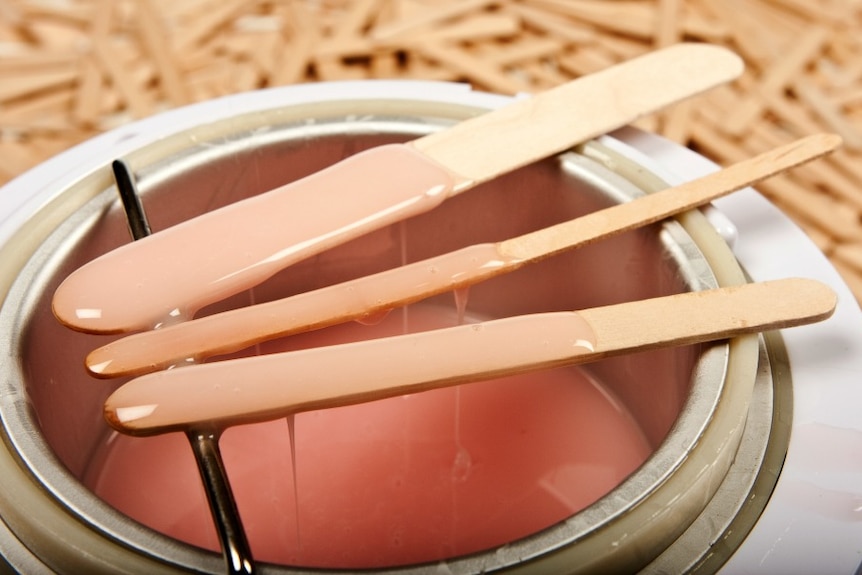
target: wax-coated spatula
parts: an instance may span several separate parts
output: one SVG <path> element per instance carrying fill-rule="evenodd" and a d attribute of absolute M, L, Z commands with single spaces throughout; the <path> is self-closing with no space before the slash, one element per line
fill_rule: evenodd
<path fill-rule="evenodd" d="M 737 77 L 744 68 L 740 59 L 727 49 L 704 44 L 678 44 L 631 60 L 463 122 L 451 128 L 407 143 L 375 148 L 284 187 L 198 217 L 108 253 L 72 273 L 57 289 L 53 303 L 54 313 L 66 326 L 86 332 L 113 333 L 149 329 L 167 320 L 189 319 L 199 308 L 255 285 L 295 262 L 376 228 L 430 209 L 451 196 L 497 176 L 627 124 L 640 117 Z M 353 198 L 361 198 L 354 207 L 348 206 Z"/>
<path fill-rule="evenodd" d="M 203 424 L 222 426 L 282 418 L 296 412 L 356 403 L 548 367 L 587 362 L 615 355 L 660 347 L 723 339 L 736 335 L 817 322 L 832 315 L 837 298 L 830 288 L 812 279 L 787 279 L 687 293 L 578 311 L 533 314 L 400 336 L 196 365 L 144 375 L 123 385 L 108 398 L 104 407 L 108 422 L 124 433 L 143 435 L 160 433 Z"/>

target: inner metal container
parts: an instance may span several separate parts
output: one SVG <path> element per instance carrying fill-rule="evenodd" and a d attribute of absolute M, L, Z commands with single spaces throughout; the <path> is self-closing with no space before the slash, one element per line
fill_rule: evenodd
<path fill-rule="evenodd" d="M 358 84 L 323 85 L 234 98 L 223 104 L 187 108 L 180 122 L 176 115 L 139 124 L 132 132 L 133 146 L 113 146 L 105 139 L 73 152 L 85 168 L 70 176 L 45 178 L 44 198 L 2 247 L 3 304 L 0 309 L 2 389 L 0 403 L 4 437 L 0 514 L 6 528 L 0 541 L 9 565 L 71 573 L 134 573 L 223 572 L 221 556 L 164 536 L 116 511 L 91 493 L 82 479 L 111 432 L 101 417 L 102 402 L 119 382 L 99 382 L 87 376 L 82 367 L 84 355 L 108 339 L 65 330 L 51 317 L 50 298 L 57 285 L 72 269 L 129 240 L 124 217 L 111 185 L 109 165 L 119 151 L 134 170 L 154 231 L 291 181 L 368 147 L 415 138 L 502 103 L 458 88 L 408 83 L 364 83 L 356 97 Z M 771 420 L 769 399 L 757 395 L 756 382 L 770 376 L 756 336 L 726 342 L 636 354 L 595 363 L 588 368 L 622 401 L 641 426 L 655 452 L 613 491 L 570 518 L 528 537 L 486 551 L 422 565 L 392 567 L 394 573 L 475 573 L 497 571 L 532 573 L 635 571 L 664 563 L 677 566 L 697 563 L 703 550 L 678 550 L 673 543 L 697 526 L 726 477 L 751 419 L 750 401 L 755 390 L 757 418 Z M 661 186 L 657 178 L 606 141 L 598 141 L 518 170 L 446 202 L 434 211 L 368 235 L 286 270 L 255 289 L 254 300 L 260 302 L 385 269 L 401 263 L 405 252 L 410 262 L 474 243 L 501 240 L 624 201 Z M 561 309 L 576 309 L 743 282 L 744 278 L 728 247 L 698 211 L 672 221 L 638 230 L 527 267 L 471 291 L 471 308 L 492 317 Z M 260 573 L 311 573 L 301 566 L 261 564 Z M 755 468 L 729 497 L 735 507 L 747 496 Z M 242 294 L 202 313 L 249 303 L 249 294 Z M 706 529 L 714 536 L 724 524 Z"/>

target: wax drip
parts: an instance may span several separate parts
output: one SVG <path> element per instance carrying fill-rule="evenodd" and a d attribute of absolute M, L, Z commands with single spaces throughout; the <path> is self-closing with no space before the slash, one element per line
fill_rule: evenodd
<path fill-rule="evenodd" d="M 399 229 L 401 252 L 400 256 L 402 266 L 406 265 L 408 261 L 407 258 L 407 229 L 405 221 L 399 221 Z M 409 321 L 408 314 L 409 305 L 401 306 L 402 322 L 402 333 L 406 334 L 409 333 Z"/>
<path fill-rule="evenodd" d="M 251 288 L 247 290 L 249 302 L 249 306 L 254 306 L 259 302 L 257 302 L 255 286 Z M 261 346 L 260 342 L 254 344 L 254 355 L 262 355 Z"/>
<path fill-rule="evenodd" d="M 454 425 L 454 441 L 455 453 L 451 470 L 452 512 L 451 530 L 450 534 L 453 542 L 458 540 L 458 522 L 459 514 L 458 485 L 468 480 L 472 467 L 472 457 L 462 442 L 461 433 L 461 422 L 462 386 L 455 386 L 453 391 L 454 401 L 454 411 L 453 415 Z M 457 325 L 463 325 L 465 321 L 466 310 L 469 297 L 469 286 L 455 289 L 453 294 L 456 311 Z"/>
<path fill-rule="evenodd" d="M 407 230 L 405 221 L 401 220 L 398 224 L 399 235 L 400 253 L 400 265 L 407 265 Z"/>
<path fill-rule="evenodd" d="M 300 556 L 302 548 L 301 540 L 300 521 L 300 506 L 299 501 L 298 478 L 296 439 L 296 415 L 292 413 L 285 417 L 288 429 L 291 457 L 291 468 L 293 483 L 293 490 L 295 510 L 296 548 L 298 557 Z"/>
<path fill-rule="evenodd" d="M 457 325 L 462 325 L 464 322 L 467 304 L 469 296 L 469 286 L 458 288 L 453 291 L 457 315 Z"/>
<path fill-rule="evenodd" d="M 455 408 L 454 419 L 454 433 L 456 453 L 453 465 L 453 470 L 452 477 L 455 482 L 464 482 L 469 474 L 472 463 L 471 457 L 468 451 L 464 446 L 461 439 L 461 385 L 454 387 Z M 469 286 L 456 289 L 453 292 L 457 315 L 457 325 L 463 325 L 465 321 L 466 310 L 469 297 Z"/>
<path fill-rule="evenodd" d="M 461 438 L 461 386 L 454 387 L 454 422 L 455 452 L 452 468 L 452 476 L 453 484 L 466 482 L 470 474 L 472 466 L 472 458 L 469 452 L 464 445 Z"/>

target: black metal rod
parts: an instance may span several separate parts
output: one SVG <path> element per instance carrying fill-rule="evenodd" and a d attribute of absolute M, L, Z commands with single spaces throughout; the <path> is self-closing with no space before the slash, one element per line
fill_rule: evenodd
<path fill-rule="evenodd" d="M 116 185 L 125 211 L 128 227 L 133 240 L 138 240 L 151 234 L 151 230 L 137 190 L 134 176 L 124 160 L 117 159 L 112 162 L 112 168 Z"/>
<path fill-rule="evenodd" d="M 255 571 L 254 562 L 223 462 L 218 443 L 220 431 L 212 430 L 188 430 L 187 434 L 202 480 L 210 509 L 220 542 L 227 569 L 228 575 L 252 575 Z M 151 230 L 138 193 L 134 176 L 125 162 L 119 159 L 112 162 L 112 168 L 133 240 L 138 240 L 151 234 Z"/>
<path fill-rule="evenodd" d="M 240 520 L 234 497 L 229 484 L 218 444 L 219 431 L 188 430 L 187 435 L 191 445 L 205 489 L 209 505 L 222 547 L 228 573 L 232 575 L 250 575 L 254 573 L 254 565 L 247 539 Z"/>

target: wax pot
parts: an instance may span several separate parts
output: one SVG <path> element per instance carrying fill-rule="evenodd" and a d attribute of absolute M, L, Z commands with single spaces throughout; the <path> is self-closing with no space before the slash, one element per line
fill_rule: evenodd
<path fill-rule="evenodd" d="M 265 573 L 366 568 L 412 573 L 509 571 L 531 573 L 635 571 L 655 564 L 676 572 L 696 565 L 715 571 L 734 548 L 713 555 L 691 541 L 712 541 L 728 532 L 742 538 L 762 507 L 745 503 L 754 488 L 775 481 L 775 470 L 760 471 L 764 453 L 782 452 L 787 426 L 773 425 L 774 413 L 788 397 L 773 396 L 771 361 L 781 361 L 779 337 L 751 337 L 721 343 L 636 354 L 550 375 L 548 382 L 484 383 L 361 406 L 298 415 L 294 420 L 233 428 L 224 435 L 225 458 L 255 555 Z M 69 271 L 130 239 L 112 186 L 109 163 L 120 156 L 132 166 L 154 231 L 296 179 L 368 147 L 411 139 L 503 103 L 506 99 L 447 84 L 364 82 L 302 86 L 233 97 L 168 113 L 103 135 L 37 168 L 12 185 L 32 192 L 9 208 L 2 230 L 2 411 L 3 433 L 0 549 L 11 567 L 32 572 L 42 567 L 68 573 L 221 572 L 223 568 L 190 452 L 182 436 L 131 439 L 115 434 L 102 419 L 102 403 L 118 382 L 97 381 L 83 371 L 83 357 L 110 337 L 85 335 L 62 328 L 49 311 L 52 292 Z M 255 289 L 200 312 L 204 314 L 316 288 L 478 242 L 500 240 L 559 222 L 665 186 L 620 134 L 521 169 L 449 201 L 433 211 L 373 233 L 293 266 Z M 743 282 L 745 278 L 724 239 L 699 211 L 544 261 L 472 289 L 458 302 L 447 294 L 405 313 L 397 310 L 369 326 L 348 325 L 331 338 L 364 338 L 383 329 L 419 329 L 452 322 L 462 310 L 467 321 L 558 309 L 575 309 Z M 295 337 L 249 350 L 245 354 L 317 344 Z M 242 242 L 243 229 L 225 229 L 229 241 Z M 565 398 L 579 384 L 587 395 Z M 603 407 L 583 409 L 587 396 Z M 345 188 L 345 201 L 362 201 Z"/>

